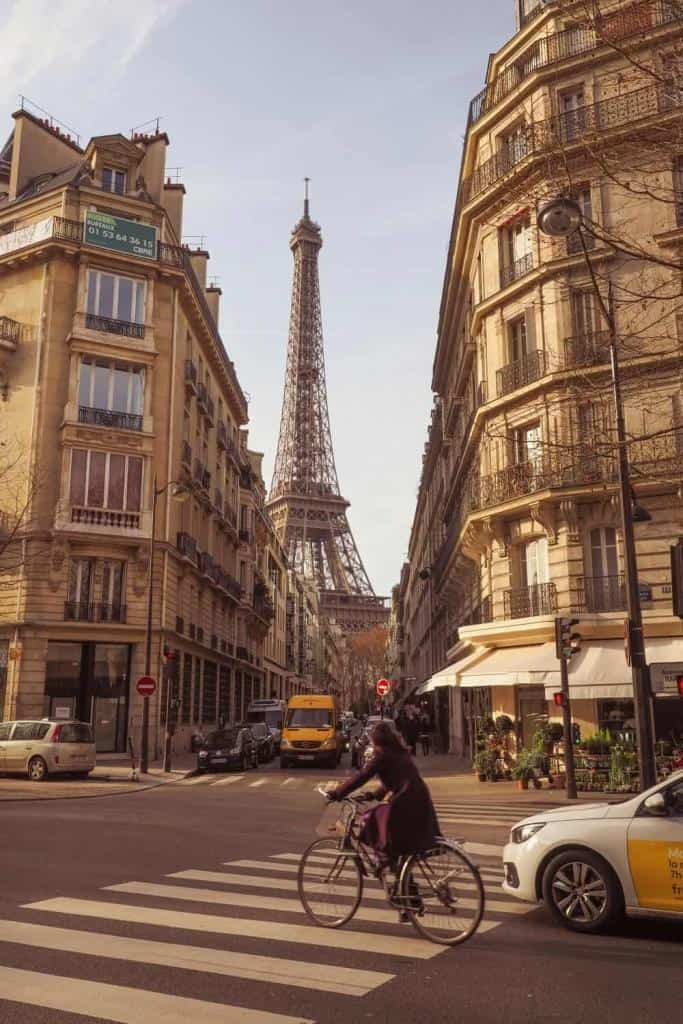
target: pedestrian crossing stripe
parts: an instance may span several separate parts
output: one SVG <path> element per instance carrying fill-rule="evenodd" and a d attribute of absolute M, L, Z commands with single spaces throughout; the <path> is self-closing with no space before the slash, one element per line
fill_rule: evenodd
<path fill-rule="evenodd" d="M 77 979 L 0 966 L 0 993 L 3 999 L 115 1022 L 119 1024 L 148 1024 L 152 1021 L 162 1021 L 166 1024 L 186 1024 L 189 1020 L 200 1021 L 204 1024 L 315 1024 L 310 1019 L 222 1004 L 106 983 Z"/>
<path fill-rule="evenodd" d="M 486 865 L 480 869 L 483 877 L 488 876 L 492 878 L 502 878 L 503 874 L 503 869 L 497 865 Z M 273 858 L 277 860 L 290 861 L 294 861 L 298 862 L 301 858 L 301 854 L 297 853 L 281 853 L 273 855 Z"/>
<path fill-rule="evenodd" d="M 234 918 L 217 915 L 194 913 L 80 898 L 56 897 L 24 905 L 22 909 L 37 910 L 43 912 L 87 917 L 105 921 L 109 920 L 192 931 L 244 937 L 248 927 L 248 937 L 368 953 L 368 943 L 372 942 L 373 956 L 390 955 L 429 960 L 443 950 L 418 939 L 349 930 L 335 932 L 310 925 L 300 925 L 255 919 Z"/>
<path fill-rule="evenodd" d="M 0 941 L 32 947 L 189 970 L 240 978 L 249 980 L 362 997 L 392 979 L 395 975 L 378 971 L 318 964 L 305 961 L 241 953 L 235 951 L 185 945 L 158 941 L 21 922 L 3 921 Z"/>

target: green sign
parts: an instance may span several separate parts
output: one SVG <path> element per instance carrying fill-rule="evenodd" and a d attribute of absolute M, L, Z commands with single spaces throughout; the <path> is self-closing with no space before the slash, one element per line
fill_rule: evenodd
<path fill-rule="evenodd" d="M 84 240 L 87 244 L 147 259 L 157 259 L 156 243 L 157 231 L 155 227 L 96 211 L 86 211 Z"/>

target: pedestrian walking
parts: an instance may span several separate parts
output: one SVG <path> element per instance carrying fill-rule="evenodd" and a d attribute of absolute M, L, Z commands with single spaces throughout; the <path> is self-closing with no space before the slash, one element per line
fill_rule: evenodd
<path fill-rule="evenodd" d="M 430 750 L 431 730 L 431 720 L 426 711 L 421 715 L 420 722 L 420 732 L 419 737 L 423 756 L 428 756 Z"/>

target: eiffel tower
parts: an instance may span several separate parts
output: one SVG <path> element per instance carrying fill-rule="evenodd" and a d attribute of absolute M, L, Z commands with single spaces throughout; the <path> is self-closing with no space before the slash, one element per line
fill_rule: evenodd
<path fill-rule="evenodd" d="M 294 270 L 285 383 L 278 446 L 268 507 L 292 570 L 313 581 L 320 595 L 323 612 L 328 619 L 338 624 L 344 634 L 363 631 L 388 621 L 388 613 L 383 598 L 376 596 L 353 538 L 346 514 L 349 503 L 340 493 L 332 445 L 326 388 L 318 271 L 318 254 L 322 246 L 321 229 L 309 216 L 308 178 L 306 185 L 303 216 L 293 229 L 290 244 L 294 259 Z"/>

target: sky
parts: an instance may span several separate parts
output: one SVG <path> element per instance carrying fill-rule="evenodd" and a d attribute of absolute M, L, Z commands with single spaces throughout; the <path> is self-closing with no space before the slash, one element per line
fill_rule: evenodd
<path fill-rule="evenodd" d="M 376 592 L 388 596 L 406 556 L 431 405 L 431 371 L 441 290 L 469 100 L 482 88 L 488 55 L 514 32 L 514 0 L 491 0 L 476 5 L 458 0 L 163 0 L 99 0 L 0 0 L 0 146 L 10 130 L 21 93 L 81 134 L 82 145 L 93 135 L 129 131 L 158 116 L 170 140 L 166 166 L 180 167 L 185 188 L 184 235 L 202 236 L 211 256 L 209 271 L 223 289 L 220 331 L 250 401 L 250 448 L 264 452 L 266 483 L 270 483 L 279 426 L 287 342 L 292 266 L 288 235 L 302 213 L 303 177 L 311 177 L 311 214 L 323 229 L 320 282 L 332 435 L 342 494 L 352 503 L 348 519 Z"/>

